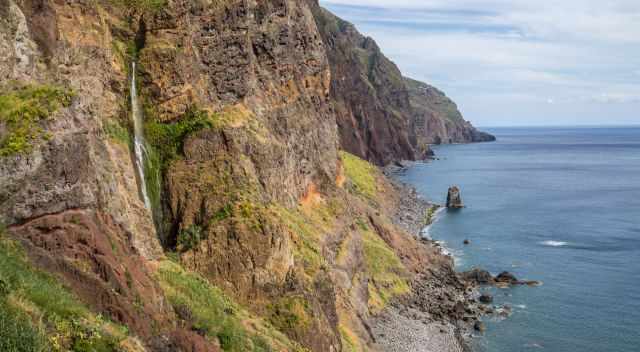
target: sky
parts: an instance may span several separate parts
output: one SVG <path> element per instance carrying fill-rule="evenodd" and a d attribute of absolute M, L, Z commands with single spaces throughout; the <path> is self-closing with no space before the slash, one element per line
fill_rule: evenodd
<path fill-rule="evenodd" d="M 320 0 L 320 4 L 356 26 L 360 32 L 375 39 L 385 54 L 397 64 L 404 75 L 429 83 L 441 89 L 457 103 L 465 118 L 478 126 L 601 125 L 640 125 L 640 0 L 360 0 Z"/>

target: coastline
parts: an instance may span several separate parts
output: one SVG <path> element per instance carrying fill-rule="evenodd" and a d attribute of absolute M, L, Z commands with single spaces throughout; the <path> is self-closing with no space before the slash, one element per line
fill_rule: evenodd
<path fill-rule="evenodd" d="M 403 165 L 384 168 L 384 174 L 399 192 L 401 201 L 395 209 L 393 219 L 394 223 L 419 240 L 420 244 L 430 250 L 429 265 L 425 266 L 416 276 L 412 283 L 412 293 L 408 296 L 398 299 L 380 314 L 372 319 L 372 331 L 376 341 L 376 347 L 382 351 L 397 352 L 466 352 L 471 351 L 469 342 L 475 323 L 482 314 L 475 299 L 477 295 L 476 286 L 468 282 L 463 281 L 455 270 L 453 257 L 435 241 L 423 236 L 423 231 L 436 220 L 425 224 L 425 214 L 435 204 L 421 198 L 413 187 L 403 183 L 397 179 L 397 173 L 411 165 Z"/>

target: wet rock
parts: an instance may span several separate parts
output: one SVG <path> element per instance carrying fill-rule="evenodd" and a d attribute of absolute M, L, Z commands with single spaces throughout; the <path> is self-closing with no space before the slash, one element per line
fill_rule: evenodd
<path fill-rule="evenodd" d="M 462 279 L 469 282 L 482 285 L 488 285 L 494 283 L 494 279 L 492 275 L 487 271 L 479 268 L 475 268 L 469 271 L 461 273 Z"/>
<path fill-rule="evenodd" d="M 447 200 L 446 205 L 447 208 L 457 209 L 462 208 L 464 208 L 464 205 L 462 201 L 460 193 L 460 189 L 456 186 L 451 186 L 448 190 Z"/>
<path fill-rule="evenodd" d="M 486 331 L 486 327 L 484 323 L 481 321 L 476 321 L 476 323 L 474 325 L 474 329 L 479 332 L 483 332 Z"/>
<path fill-rule="evenodd" d="M 470 241 L 467 239 L 466 238 L 463 242 L 464 245 L 470 245 Z"/>
<path fill-rule="evenodd" d="M 479 301 L 484 304 L 491 304 L 493 301 L 493 296 L 487 293 L 483 293 L 479 298 Z"/>
<path fill-rule="evenodd" d="M 519 284 L 520 282 L 512 273 L 508 272 L 505 271 L 496 276 L 495 281 L 498 283 L 505 283 L 513 285 Z"/>

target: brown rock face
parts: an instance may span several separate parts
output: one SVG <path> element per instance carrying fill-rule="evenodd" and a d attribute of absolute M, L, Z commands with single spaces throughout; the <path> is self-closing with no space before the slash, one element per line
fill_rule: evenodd
<path fill-rule="evenodd" d="M 404 78 L 409 93 L 413 114 L 411 121 L 411 126 L 415 133 L 417 140 L 417 146 L 419 150 L 425 150 L 431 144 L 467 143 L 495 141 L 495 137 L 487 133 L 479 131 L 463 118 L 455 103 L 441 91 L 430 85 L 408 78 Z"/>
<path fill-rule="evenodd" d="M 323 45 L 307 6 L 294 1 L 267 1 L 253 2 L 231 1 L 219 6 L 200 6 L 190 1 L 175 1 L 161 15 L 147 21 L 146 44 L 140 53 L 141 63 L 144 67 L 145 90 L 150 101 L 157 103 L 158 118 L 165 121 L 178 121 L 184 112 L 195 107 L 226 114 L 231 120 L 216 137 L 210 134 L 194 137 L 187 148 L 186 168 L 194 168 L 218 148 L 223 148 L 235 161 L 242 156 L 262 184 L 261 190 L 267 200 L 277 200 L 293 206 L 312 182 L 320 187 L 335 180 L 337 152 L 335 119 L 328 100 L 330 73 Z"/>
<path fill-rule="evenodd" d="M 448 208 L 464 208 L 464 205 L 462 201 L 459 188 L 457 186 L 453 186 L 448 189 L 448 192 L 446 206 Z"/>
<path fill-rule="evenodd" d="M 335 107 L 341 146 L 344 150 L 381 165 L 400 160 L 415 160 L 430 155 L 429 144 L 464 143 L 494 141 L 495 137 L 479 131 L 463 119 L 455 104 L 440 91 L 426 84 L 403 77 L 397 66 L 382 53 L 373 39 L 361 35 L 353 25 L 337 17 L 319 6 L 315 0 L 309 0 L 318 26 L 326 47 L 332 71 L 331 94 Z"/>
<path fill-rule="evenodd" d="M 339 18 L 310 1 L 319 30 L 325 43 L 331 67 L 331 96 L 335 104 L 336 114 L 342 149 L 383 166 L 395 160 L 414 160 L 420 157 L 415 151 L 415 135 L 409 127 L 409 119 L 411 112 L 408 94 L 398 67 L 383 54 L 373 39 L 365 37 L 358 32 L 353 25 Z"/>

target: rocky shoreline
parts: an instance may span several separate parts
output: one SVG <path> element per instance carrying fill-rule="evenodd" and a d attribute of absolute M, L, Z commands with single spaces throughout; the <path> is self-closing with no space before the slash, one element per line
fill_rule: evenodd
<path fill-rule="evenodd" d="M 401 164 L 388 167 L 383 171 L 396 188 L 402 200 L 395 211 L 393 221 L 409 233 L 419 238 L 423 245 L 434 249 L 434 258 L 430 258 L 431 265 L 418 274 L 412 283 L 412 294 L 397 300 L 383 312 L 373 319 L 372 328 L 377 347 L 382 351 L 397 352 L 451 352 L 470 351 L 469 340 L 483 310 L 477 300 L 478 292 L 476 282 L 464 280 L 461 275 L 455 272 L 453 259 L 442 252 L 436 242 L 422 237 L 420 232 L 429 224 L 425 222 L 425 215 L 434 204 L 422 199 L 415 189 L 398 181 L 397 176 L 409 164 Z"/>

